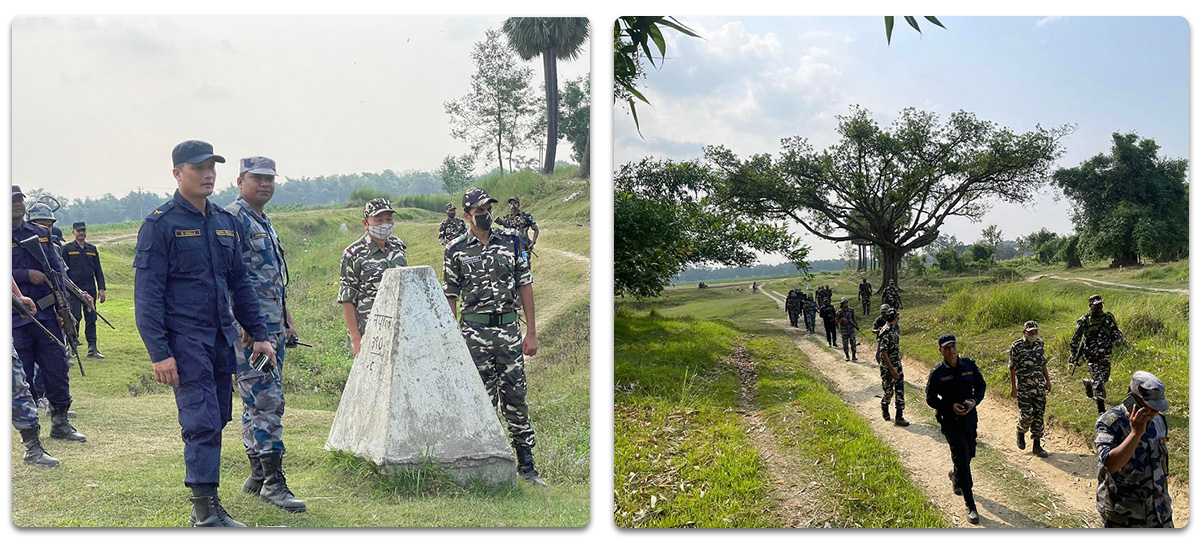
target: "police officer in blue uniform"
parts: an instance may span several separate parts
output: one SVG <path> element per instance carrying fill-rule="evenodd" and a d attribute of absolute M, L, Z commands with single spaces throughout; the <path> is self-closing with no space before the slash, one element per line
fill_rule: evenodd
<path fill-rule="evenodd" d="M 146 216 L 139 233 L 133 265 L 135 269 L 134 296 L 137 327 L 152 361 L 156 381 L 173 386 L 184 445 L 185 485 L 192 489 L 192 512 L 189 523 L 195 526 L 242 527 L 222 508 L 218 494 L 222 429 L 232 418 L 233 375 L 237 370 L 239 335 L 234 319 L 253 337 L 253 353 L 266 355 L 269 363 L 275 362 L 275 353 L 267 339 L 267 330 L 260 315 L 257 296 L 251 285 L 237 246 L 237 222 L 227 210 L 206 200 L 215 187 L 215 163 L 225 161 L 208 142 L 191 140 L 180 143 L 172 150 L 173 174 L 179 187 L 171 200 Z"/>
<path fill-rule="evenodd" d="M 97 248 L 92 244 L 86 242 L 87 233 L 86 224 L 82 221 L 73 223 L 74 241 L 65 245 L 60 248 L 62 258 L 68 267 L 67 274 L 68 278 L 94 299 L 95 304 L 105 303 L 106 299 L 106 284 Z M 77 331 L 80 320 L 86 322 L 84 328 L 88 350 L 87 357 L 97 359 L 106 358 L 97 349 L 96 314 L 95 309 L 84 309 L 84 304 L 73 296 L 69 301 L 71 311 L 76 321 Z"/>
<path fill-rule="evenodd" d="M 968 512 L 968 520 L 973 524 L 980 522 L 972 491 L 973 483 L 970 468 L 970 460 L 975 456 L 978 420 L 977 405 L 983 400 L 986 387 L 985 379 L 971 359 L 959 356 L 955 337 L 951 334 L 943 334 L 937 341 L 943 360 L 930 372 L 926 387 L 926 404 L 936 410 L 936 418 L 949 445 L 954 468 L 949 474 L 955 493 L 963 496 Z"/>
<path fill-rule="evenodd" d="M 22 361 L 26 380 L 35 381 L 35 365 L 39 379 L 43 384 L 44 397 L 48 400 L 52 425 L 50 437 L 84 443 L 87 438 L 69 423 L 67 414 L 72 402 L 69 386 L 69 367 L 65 350 L 31 320 L 20 317 L 14 309 L 12 319 L 13 345 Z M 17 185 L 12 187 L 12 276 L 17 286 L 36 302 L 38 309 L 34 317 L 53 333 L 63 339 L 53 292 L 47 281 L 51 278 L 44 273 L 38 260 L 19 243 L 34 236 L 52 269 L 61 277 L 63 273 L 56 250 L 51 240 L 50 231 L 44 227 L 25 221 L 24 195 Z"/>

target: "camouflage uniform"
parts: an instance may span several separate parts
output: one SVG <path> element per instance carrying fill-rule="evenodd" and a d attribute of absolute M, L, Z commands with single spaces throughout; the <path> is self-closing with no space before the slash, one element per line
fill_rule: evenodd
<path fill-rule="evenodd" d="M 848 306 L 839 310 L 836 315 L 836 319 L 838 322 L 838 327 L 842 340 L 843 351 L 847 359 L 856 359 L 857 342 L 856 339 L 856 320 L 853 308 Z"/>
<path fill-rule="evenodd" d="M 469 233 L 454 240 L 446 249 L 444 255 L 444 290 L 447 297 L 460 303 L 462 320 L 460 326 L 470 353 L 494 405 L 498 406 L 507 424 L 514 448 L 533 448 L 535 440 L 526 402 L 527 385 L 522 348 L 523 338 L 517 316 L 519 288 L 533 281 L 528 261 L 518 255 L 519 232 L 510 229 L 492 228 L 488 243 L 484 246 L 475 235 Z M 492 322 L 478 322 L 481 316 L 490 316 L 499 320 Z"/>
<path fill-rule="evenodd" d="M 859 286 L 859 299 L 861 300 L 865 314 L 869 315 L 870 311 L 870 304 L 872 293 L 873 295 L 872 286 L 864 280 Z"/>
<path fill-rule="evenodd" d="M 899 334 L 896 328 L 890 325 L 885 325 L 880 329 L 876 360 L 880 368 L 883 395 L 881 401 L 881 405 L 886 408 L 894 397 L 897 414 L 899 416 L 905 407 L 904 376 L 899 347 Z M 889 361 L 898 374 L 897 378 L 893 379 L 887 366 L 882 359 L 882 351 L 887 351 Z"/>
<path fill-rule="evenodd" d="M 275 368 L 267 372 L 256 370 L 250 367 L 251 348 L 244 347 L 237 369 L 237 390 L 243 402 L 242 435 L 247 454 L 251 456 L 275 452 L 282 454 L 286 451 L 282 439 L 282 419 L 285 404 L 281 381 L 285 350 L 285 277 L 287 273 L 284 252 L 268 216 L 259 214 L 240 196 L 226 208 L 233 214 L 239 225 L 239 248 L 250 281 L 259 301 L 260 311 L 268 332 L 268 340 L 275 349 L 277 357 Z"/>
<path fill-rule="evenodd" d="M 467 226 L 462 220 L 457 218 L 448 218 L 442 222 L 439 228 L 438 238 L 441 244 L 445 245 L 467 232 Z"/>
<path fill-rule="evenodd" d="M 12 350 L 12 426 L 19 431 L 31 428 L 40 428 L 37 412 L 37 407 L 25 378 L 25 371 L 15 347 Z"/>
<path fill-rule="evenodd" d="M 364 331 L 377 291 L 378 285 L 386 269 L 407 266 L 405 250 L 406 246 L 399 238 L 392 236 L 387 239 L 387 251 L 381 250 L 368 235 L 365 235 L 347 247 L 342 256 L 340 272 L 340 286 L 337 299 L 338 303 L 349 302 L 355 306 L 358 329 L 361 336 Z"/>
<path fill-rule="evenodd" d="M 900 309 L 900 292 L 897 286 L 889 285 L 880 290 L 883 303 L 891 305 L 893 308 Z"/>
<path fill-rule="evenodd" d="M 520 248 L 521 256 L 528 261 L 530 258 L 530 252 L 528 248 L 531 244 L 531 240 L 528 232 L 530 228 L 537 229 L 537 225 L 535 219 L 527 212 L 520 211 L 519 206 L 516 212 L 503 216 L 496 220 L 496 224 L 517 231 L 522 242 Z M 519 205 L 519 198 L 514 197 L 509 200 L 510 204 L 515 201 Z"/>
<path fill-rule="evenodd" d="M 1121 444 L 1131 432 L 1129 412 L 1121 403 L 1100 416 L 1096 424 L 1095 441 L 1099 463 L 1098 471 L 1097 508 L 1107 527 L 1173 527 L 1171 500 L 1167 490 L 1168 461 L 1167 442 L 1167 426 L 1163 415 L 1159 414 L 1149 422 L 1129 462 L 1115 473 L 1109 473 L 1103 465 L 1111 451 Z"/>
<path fill-rule="evenodd" d="M 800 296 L 793 290 L 788 293 L 785 304 L 785 308 L 788 314 L 790 323 L 791 326 L 796 327 L 800 310 Z"/>
<path fill-rule="evenodd" d="M 1086 362 L 1089 370 L 1093 398 L 1099 403 L 1106 400 L 1106 385 L 1111 373 L 1111 359 L 1114 343 L 1123 342 L 1123 336 L 1112 313 L 1102 311 L 1098 313 L 1090 312 L 1077 320 L 1077 327 L 1069 346 L 1071 355 Z M 1092 297 L 1099 299 L 1098 295 Z"/>
<path fill-rule="evenodd" d="M 1030 344 L 1023 337 L 1011 343 L 1008 367 L 1015 373 L 1017 388 L 1017 399 L 1020 412 L 1020 418 L 1017 431 L 1021 434 L 1029 430 L 1034 440 L 1043 438 L 1046 397 L 1046 380 L 1043 372 L 1047 363 L 1043 339 L 1037 338 Z"/>
<path fill-rule="evenodd" d="M 807 331 L 811 333 L 815 332 L 815 321 L 817 310 L 817 304 L 813 299 L 806 296 L 802 301 L 803 306 L 802 308 Z"/>

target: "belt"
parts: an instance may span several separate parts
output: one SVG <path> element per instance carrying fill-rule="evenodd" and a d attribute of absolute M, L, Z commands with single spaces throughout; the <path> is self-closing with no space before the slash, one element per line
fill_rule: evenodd
<path fill-rule="evenodd" d="M 461 314 L 461 321 L 495 327 L 507 325 L 517 321 L 517 311 L 511 311 L 504 313 L 485 313 Z"/>

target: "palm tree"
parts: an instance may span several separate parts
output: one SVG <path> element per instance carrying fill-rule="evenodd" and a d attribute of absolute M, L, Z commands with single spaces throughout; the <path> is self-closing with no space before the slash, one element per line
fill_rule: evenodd
<path fill-rule="evenodd" d="M 510 45 L 523 60 L 531 60 L 540 55 L 543 61 L 545 81 L 547 115 L 547 142 L 543 174 L 551 174 L 554 169 L 558 136 L 558 87 L 556 62 L 560 59 L 574 60 L 581 54 L 589 36 L 589 22 L 587 18 L 514 17 L 506 19 L 502 27 Z"/>

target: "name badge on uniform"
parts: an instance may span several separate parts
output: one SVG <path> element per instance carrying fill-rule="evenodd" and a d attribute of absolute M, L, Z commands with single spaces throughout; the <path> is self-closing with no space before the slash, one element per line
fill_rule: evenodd
<path fill-rule="evenodd" d="M 180 229 L 175 231 L 175 237 L 197 237 L 201 235 L 201 231 L 198 229 L 184 230 Z"/>
<path fill-rule="evenodd" d="M 953 375 L 949 375 L 940 378 L 939 381 L 945 382 L 946 381 L 952 380 L 954 377 Z"/>
<path fill-rule="evenodd" d="M 70 251 L 66 253 L 69 255 L 78 255 L 81 253 L 78 251 Z"/>
<path fill-rule="evenodd" d="M 235 237 L 235 234 L 233 230 L 226 230 L 218 229 L 215 231 L 217 236 Z"/>
<path fill-rule="evenodd" d="M 474 257 L 469 257 L 463 260 L 462 264 L 469 267 L 476 263 L 482 261 L 483 257 L 481 256 L 472 256 Z"/>
<path fill-rule="evenodd" d="M 269 233 L 265 232 L 259 232 L 257 233 L 253 233 L 251 237 L 254 239 L 269 238 Z"/>

